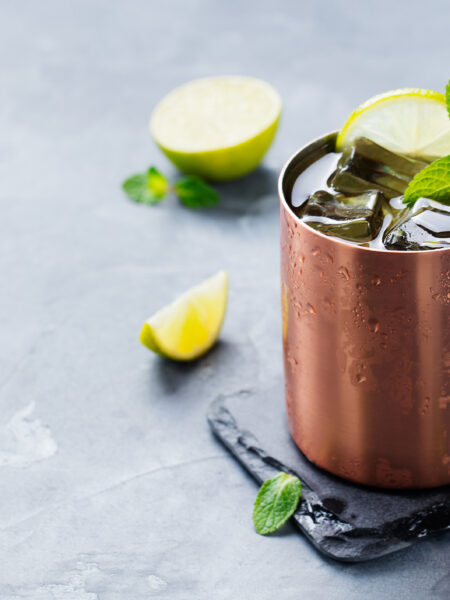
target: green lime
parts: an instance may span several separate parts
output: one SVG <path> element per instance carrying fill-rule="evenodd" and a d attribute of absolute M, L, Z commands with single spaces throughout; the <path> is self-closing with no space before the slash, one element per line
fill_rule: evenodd
<path fill-rule="evenodd" d="M 450 121 L 448 117 L 444 95 L 434 91 L 412 88 L 405 88 L 378 95 L 368 100 L 356 109 L 350 116 L 341 130 L 337 139 L 336 147 L 339 152 L 351 144 L 355 138 L 366 137 L 394 152 L 407 155 L 421 157 L 431 160 L 450 154 Z"/>
<path fill-rule="evenodd" d="M 232 179 L 247 174 L 258 166 L 274 138 L 281 114 L 281 99 L 275 90 L 265 81 L 247 77 L 233 76 L 200 79 L 190 82 L 174 90 L 161 100 L 153 112 L 150 121 L 150 132 L 155 141 L 171 161 L 183 172 L 218 181 Z"/>

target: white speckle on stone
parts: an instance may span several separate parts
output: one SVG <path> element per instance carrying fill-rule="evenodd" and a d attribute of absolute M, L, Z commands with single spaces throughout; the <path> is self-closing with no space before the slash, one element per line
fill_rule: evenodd
<path fill-rule="evenodd" d="M 155 591 L 161 590 L 166 588 L 167 586 L 167 582 L 161 578 L 155 575 L 148 575 L 147 580 L 151 589 Z"/>
<path fill-rule="evenodd" d="M 46 592 L 48 590 L 52 595 L 52 599 L 57 600 L 98 600 L 98 595 L 95 593 L 90 593 L 79 587 L 79 582 L 75 580 L 67 584 L 59 585 L 49 585 L 45 587 Z"/>
<path fill-rule="evenodd" d="M 54 455 L 57 450 L 57 445 L 51 435 L 49 428 L 38 419 L 31 416 L 35 408 L 35 402 L 33 401 L 24 408 L 14 414 L 10 420 L 0 431 L 0 466 L 27 467 L 36 462 L 44 460 Z"/>

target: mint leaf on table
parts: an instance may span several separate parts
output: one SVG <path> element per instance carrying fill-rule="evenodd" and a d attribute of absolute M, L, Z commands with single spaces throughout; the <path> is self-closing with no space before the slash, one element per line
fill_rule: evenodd
<path fill-rule="evenodd" d="M 193 209 L 197 209 L 210 207 L 215 205 L 219 202 L 219 197 L 216 191 L 201 179 L 195 176 L 186 176 L 177 181 L 174 186 L 174 191 L 182 204 L 187 207 Z"/>
<path fill-rule="evenodd" d="M 424 197 L 446 204 L 450 205 L 450 154 L 433 162 L 416 175 L 409 184 L 406 190 L 403 202 L 411 207 L 419 198 Z"/>
<path fill-rule="evenodd" d="M 259 491 L 254 504 L 253 515 L 254 526 L 259 534 L 268 534 L 280 528 L 294 513 L 299 503 L 302 488 L 300 480 L 295 476 L 281 472 L 274 477 L 264 482 Z"/>
<path fill-rule="evenodd" d="M 147 173 L 147 180 L 148 186 L 157 199 L 163 199 L 169 190 L 169 183 L 166 177 L 161 173 L 154 167 L 150 167 Z"/>
<path fill-rule="evenodd" d="M 125 192 L 131 200 L 143 204 L 152 205 L 162 201 L 169 190 L 169 184 L 166 178 L 154 167 L 150 167 L 146 173 L 134 175 L 126 179 L 122 186 Z"/>
<path fill-rule="evenodd" d="M 450 117 L 450 79 L 446 87 L 446 92 L 445 96 L 446 100 L 447 109 L 449 117 Z"/>

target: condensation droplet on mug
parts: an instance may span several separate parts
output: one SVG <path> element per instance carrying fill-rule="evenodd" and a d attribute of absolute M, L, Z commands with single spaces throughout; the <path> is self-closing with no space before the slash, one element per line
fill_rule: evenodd
<path fill-rule="evenodd" d="M 359 385 L 364 383 L 367 381 L 366 370 L 366 364 L 362 361 L 354 361 L 350 367 L 349 371 L 350 379 L 353 385 Z"/>
<path fill-rule="evenodd" d="M 370 318 L 368 321 L 368 325 L 371 332 L 377 333 L 380 329 L 380 324 L 378 320 L 374 318 Z"/>
<path fill-rule="evenodd" d="M 313 248 L 311 252 L 313 256 L 317 256 L 321 254 L 321 251 L 319 247 L 315 247 L 317 248 Z"/>
<path fill-rule="evenodd" d="M 346 281 L 350 280 L 351 278 L 350 274 L 347 268 L 343 266 L 341 266 L 338 270 L 338 274 Z"/>
<path fill-rule="evenodd" d="M 317 314 L 317 312 L 315 308 L 312 304 L 308 303 L 307 304 L 307 310 L 312 314 Z"/>
<path fill-rule="evenodd" d="M 419 415 L 424 416 L 427 414 L 430 408 L 431 404 L 431 398 L 427 395 L 422 401 L 422 403 L 419 409 Z"/>
<path fill-rule="evenodd" d="M 379 286 L 381 283 L 381 278 L 377 276 L 376 276 L 372 278 L 371 283 L 376 286 Z"/>
<path fill-rule="evenodd" d="M 439 399 L 439 408 L 446 409 L 448 405 L 449 407 L 450 405 L 450 395 L 448 396 L 441 396 Z"/>

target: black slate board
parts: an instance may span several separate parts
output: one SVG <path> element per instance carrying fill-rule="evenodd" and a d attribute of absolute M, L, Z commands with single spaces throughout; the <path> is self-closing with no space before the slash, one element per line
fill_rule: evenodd
<path fill-rule="evenodd" d="M 289 434 L 285 417 L 282 387 L 281 383 L 263 394 L 249 391 L 217 398 L 209 408 L 208 420 L 214 433 L 232 454 L 259 483 L 273 476 L 280 470 L 298 475 L 302 482 L 303 490 L 301 503 L 293 518 L 294 522 L 316 548 L 327 556 L 341 561 L 356 562 L 373 559 L 409 546 L 417 540 L 436 532 L 450 529 L 450 486 L 421 491 L 388 491 L 356 485 L 329 474 L 312 464 L 296 447 Z"/>

